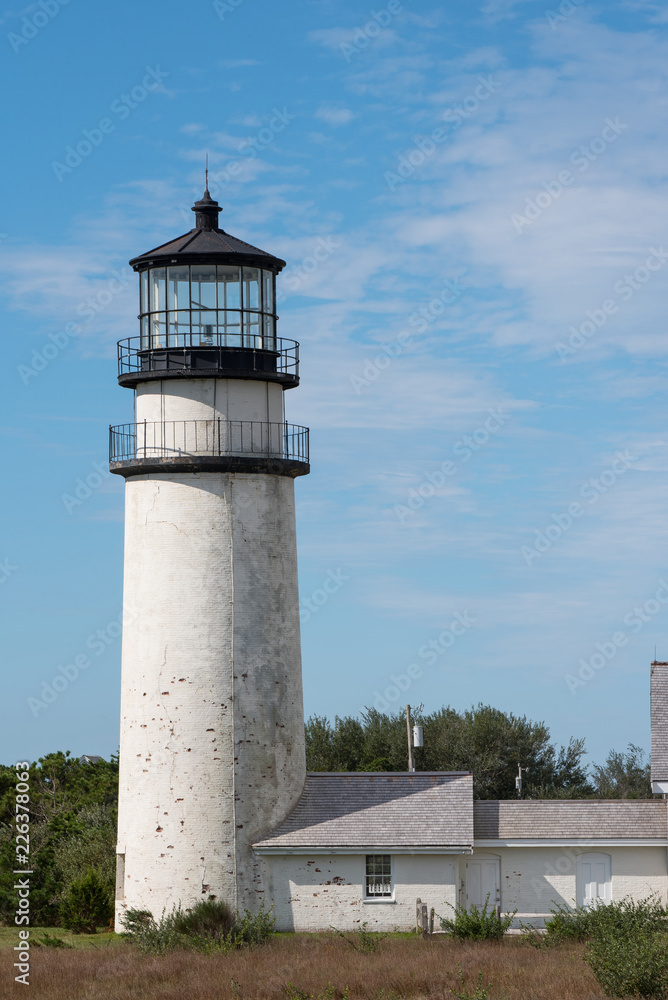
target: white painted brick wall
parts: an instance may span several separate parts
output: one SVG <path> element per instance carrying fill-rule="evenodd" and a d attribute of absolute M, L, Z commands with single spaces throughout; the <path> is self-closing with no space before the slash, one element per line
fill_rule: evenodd
<path fill-rule="evenodd" d="M 612 900 L 624 898 L 627 894 L 637 900 L 656 892 L 664 906 L 668 904 L 667 848 L 640 848 L 613 848 L 608 851 L 612 858 Z"/>
<path fill-rule="evenodd" d="M 365 855 L 313 856 L 264 857 L 261 862 L 266 871 L 267 895 L 273 896 L 278 930 L 315 931 L 336 927 L 341 930 L 355 930 L 366 920 L 371 930 L 411 930 L 415 924 L 415 902 L 418 897 L 440 916 L 451 916 L 456 901 L 465 902 L 465 867 L 467 856 L 417 855 L 393 856 L 394 899 L 390 902 L 364 902 Z M 473 857 L 500 857 L 501 911 L 518 910 L 515 927 L 522 921 L 542 925 L 542 916 L 558 905 L 574 905 L 576 897 L 576 861 L 578 854 L 589 853 L 591 848 L 568 849 L 531 847 L 475 851 Z M 638 901 L 656 892 L 665 906 L 668 901 L 668 882 L 666 849 L 661 847 L 614 847 L 603 851 L 611 856 L 613 901 L 629 896 Z"/>
<path fill-rule="evenodd" d="M 129 907 L 151 910 L 156 916 L 178 902 L 186 905 L 213 894 L 240 908 L 256 909 L 264 892 L 259 869 L 249 845 L 284 819 L 302 792 L 305 772 L 293 480 L 277 475 L 180 474 L 132 477 L 127 481 L 118 846 L 125 852 L 125 881 L 117 912 Z"/>
<path fill-rule="evenodd" d="M 171 379 L 143 382 L 137 386 L 136 407 L 136 421 L 161 421 L 199 420 L 226 419 L 280 422 L 284 420 L 283 400 L 283 390 L 281 385 L 260 380 L 228 379 Z"/>
<path fill-rule="evenodd" d="M 325 930 L 332 926 L 342 930 L 355 930 L 366 920 L 370 930 L 412 930 L 415 926 L 415 905 L 417 897 L 441 914 L 451 912 L 445 903 L 454 903 L 456 891 L 456 863 L 451 856 L 398 855 L 393 857 L 394 897 L 392 901 L 364 901 L 365 855 L 345 855 L 329 856 L 264 857 L 279 930 L 311 931 Z"/>
<path fill-rule="evenodd" d="M 518 920 L 536 914 L 547 914 L 559 905 L 572 906 L 576 903 L 576 875 L 578 855 L 599 851 L 611 856 L 612 900 L 618 900 L 628 895 L 637 900 L 656 892 L 666 905 L 668 897 L 667 849 L 662 847 L 624 847 L 596 848 L 586 847 L 558 848 L 525 847 L 476 850 L 473 856 L 498 856 L 501 860 L 501 909 L 506 912 L 518 909 Z"/>

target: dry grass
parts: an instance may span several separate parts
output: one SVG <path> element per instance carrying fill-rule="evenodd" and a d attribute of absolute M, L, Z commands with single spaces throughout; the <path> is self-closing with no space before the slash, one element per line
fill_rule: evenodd
<path fill-rule="evenodd" d="M 485 987 L 491 983 L 490 1000 L 587 1000 L 604 996 L 574 945 L 539 952 L 516 940 L 506 940 L 500 945 L 488 943 L 460 943 L 439 935 L 430 941 L 401 937 L 386 938 L 374 954 L 360 954 L 335 935 L 280 935 L 266 945 L 225 955 L 206 956 L 189 953 L 174 953 L 160 958 L 141 955 L 131 945 L 123 944 L 102 947 L 77 950 L 37 949 L 31 962 L 30 998 L 36 1000 L 189 1000 L 286 1000 L 286 984 L 315 997 L 331 983 L 339 999 L 347 986 L 351 1000 L 380 1000 L 404 998 L 435 998 L 451 1000 L 450 988 L 461 989 L 456 964 L 461 963 L 468 988 L 473 992 L 481 970 Z M 3 948 L 0 997 L 15 997 L 19 986 L 13 982 L 9 952 Z"/>

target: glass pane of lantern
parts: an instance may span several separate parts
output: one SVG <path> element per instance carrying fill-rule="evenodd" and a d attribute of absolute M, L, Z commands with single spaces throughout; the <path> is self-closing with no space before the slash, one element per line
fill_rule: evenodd
<path fill-rule="evenodd" d="M 208 346 L 213 346 L 216 342 L 216 335 L 217 331 L 216 318 L 217 315 L 215 311 L 204 311 L 192 310 L 191 314 L 192 318 L 192 343 Z"/>
<path fill-rule="evenodd" d="M 158 314 L 154 314 L 151 318 L 151 341 L 150 345 L 151 349 L 162 348 L 166 347 L 166 335 L 165 312 Z"/>
<path fill-rule="evenodd" d="M 216 309 L 216 265 L 210 264 L 192 265 L 191 272 L 191 308 Z"/>
<path fill-rule="evenodd" d="M 259 286 L 260 270 L 256 268 L 243 267 L 243 309 L 259 309 Z"/>
<path fill-rule="evenodd" d="M 148 330 L 149 332 L 149 320 L 147 316 L 146 316 L 141 319 L 141 349 L 144 350 L 148 349 L 149 345 Z"/>
<path fill-rule="evenodd" d="M 189 273 L 189 266 L 167 267 L 167 306 L 169 310 L 182 309 L 188 309 L 190 304 Z"/>
<path fill-rule="evenodd" d="M 165 268 L 152 268 L 149 273 L 150 293 L 150 311 L 165 310 Z"/>
<path fill-rule="evenodd" d="M 203 315 L 201 311 L 197 310 L 191 310 L 192 334 L 192 340 L 194 344 L 198 344 L 203 330 L 202 317 Z"/>
<path fill-rule="evenodd" d="M 191 314 L 189 310 L 182 310 L 175 314 L 176 322 L 177 345 L 183 347 L 189 346 L 190 340 L 190 330 Z"/>
<path fill-rule="evenodd" d="M 167 346 L 172 347 L 176 346 L 176 315 L 174 312 L 166 313 L 167 321 L 167 331 L 168 337 L 167 342 Z"/>
<path fill-rule="evenodd" d="M 238 309 L 241 307 L 240 296 L 240 271 L 239 267 L 227 265 L 218 265 L 217 271 L 218 289 L 218 309 Z"/>
<path fill-rule="evenodd" d="M 168 342 L 168 347 L 185 347 L 189 346 L 190 338 L 190 310 L 176 312 L 172 311 L 167 314 L 168 319 L 167 324 L 169 337 Z"/>
<path fill-rule="evenodd" d="M 274 301 L 273 290 L 274 276 L 272 272 L 264 270 L 262 273 L 263 277 L 264 292 L 263 293 L 263 311 L 273 313 L 274 311 Z"/>
<path fill-rule="evenodd" d="M 244 346 L 251 348 L 258 348 L 262 346 L 259 340 L 260 327 L 259 326 L 260 315 L 257 313 L 244 313 L 245 327 L 245 339 Z"/>
<path fill-rule="evenodd" d="M 264 327 L 264 340 L 263 347 L 267 350 L 276 350 L 275 325 L 275 321 L 273 316 L 264 315 L 263 319 Z"/>
<path fill-rule="evenodd" d="M 219 323 L 218 327 L 220 334 L 220 342 L 221 346 L 230 347 L 239 347 L 241 344 L 241 325 L 240 327 L 241 314 L 240 310 L 231 310 L 219 310 Z"/>
<path fill-rule="evenodd" d="M 149 285 L 148 274 L 148 270 L 141 272 L 140 283 L 140 313 L 145 313 L 149 311 L 149 298 L 148 291 Z"/>

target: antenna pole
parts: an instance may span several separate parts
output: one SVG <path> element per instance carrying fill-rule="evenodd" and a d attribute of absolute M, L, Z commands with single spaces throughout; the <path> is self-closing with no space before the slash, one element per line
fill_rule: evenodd
<path fill-rule="evenodd" d="M 415 771 L 411 734 L 411 726 L 410 705 L 406 705 L 406 712 L 407 733 L 408 743 L 408 769 L 410 773 Z"/>
<path fill-rule="evenodd" d="M 205 178 L 206 182 L 205 185 L 207 191 L 208 189 L 208 154 L 207 152 L 206 157 Z"/>
<path fill-rule="evenodd" d="M 518 798 L 522 799 L 523 781 L 523 773 L 528 772 L 529 768 L 523 767 L 518 762 L 518 775 L 515 780 L 515 784 Z"/>

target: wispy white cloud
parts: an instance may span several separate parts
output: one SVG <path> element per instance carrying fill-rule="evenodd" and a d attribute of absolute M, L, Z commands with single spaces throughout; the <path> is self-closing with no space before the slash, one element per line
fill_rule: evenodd
<path fill-rule="evenodd" d="M 348 124 L 355 117 L 354 113 L 351 109 L 344 107 L 338 107 L 331 105 L 322 105 L 315 111 L 315 117 L 320 119 L 331 125 L 336 126 Z"/>
<path fill-rule="evenodd" d="M 363 26 L 356 26 L 311 30 L 308 35 L 309 41 L 338 55 L 343 58 L 346 51 L 352 50 L 355 56 L 365 52 L 369 45 L 375 50 L 379 50 L 396 45 L 400 40 L 398 33 L 392 28 L 384 28 L 380 31 L 364 37 Z M 363 45 L 358 43 L 361 34 L 363 38 Z"/>
<path fill-rule="evenodd" d="M 656 119 L 664 113 L 665 98 L 658 82 L 667 48 L 664 39 L 617 33 L 600 25 L 571 22 L 555 34 L 544 27 L 533 29 L 537 57 L 565 61 L 567 74 L 534 63 L 524 70 L 501 70 L 498 90 L 485 102 L 469 103 L 470 114 L 453 119 L 452 108 L 466 110 L 465 95 L 474 82 L 463 74 L 429 97 L 430 117 L 415 109 L 416 132 L 428 138 L 432 127 L 446 127 L 447 135 L 394 191 L 382 196 L 382 179 L 379 175 L 379 195 L 400 240 L 412 251 L 430 248 L 440 261 L 456 258 L 505 292 L 510 309 L 503 322 L 494 324 L 493 340 L 502 345 L 524 345 L 549 356 L 555 345 L 611 295 L 618 302 L 618 312 L 574 359 L 580 361 L 620 350 L 642 354 L 665 349 L 659 323 L 668 271 L 663 267 L 631 298 L 614 290 L 617 282 L 643 265 L 651 247 L 660 247 L 668 218 L 664 177 L 654 137 Z M 404 145 L 387 167 L 396 171 L 401 157 L 413 151 L 420 162 L 418 145 Z M 568 170 L 570 183 L 562 185 L 558 176 Z M 529 219 L 519 231 L 512 218 Z M 449 124 L 443 125 L 442 112 L 450 110 Z"/>
<path fill-rule="evenodd" d="M 320 29 L 313 30 L 309 32 L 308 37 L 310 41 L 327 49 L 338 52 L 342 44 L 351 44 L 353 40 L 355 32 L 355 28 L 337 27 L 338 28 Z"/>
<path fill-rule="evenodd" d="M 621 7 L 638 13 L 646 13 L 651 23 L 658 24 L 663 24 L 668 23 L 668 12 L 663 4 L 654 0 L 622 0 Z"/>
<path fill-rule="evenodd" d="M 481 8 L 481 12 L 484 22 L 490 25 L 496 24 L 501 21 L 510 19 L 514 19 L 524 12 L 523 4 L 530 3 L 541 8 L 539 13 L 544 14 L 544 4 L 539 2 L 539 0 L 487 0 Z M 534 11 L 529 11 L 530 15 Z"/>
<path fill-rule="evenodd" d="M 0 16 L 0 25 L 3 25 L 8 22 L 18 22 L 16 26 L 20 30 L 21 25 L 19 20 L 38 9 L 38 3 L 32 3 L 16 11 L 10 10 L 5 10 Z"/>

